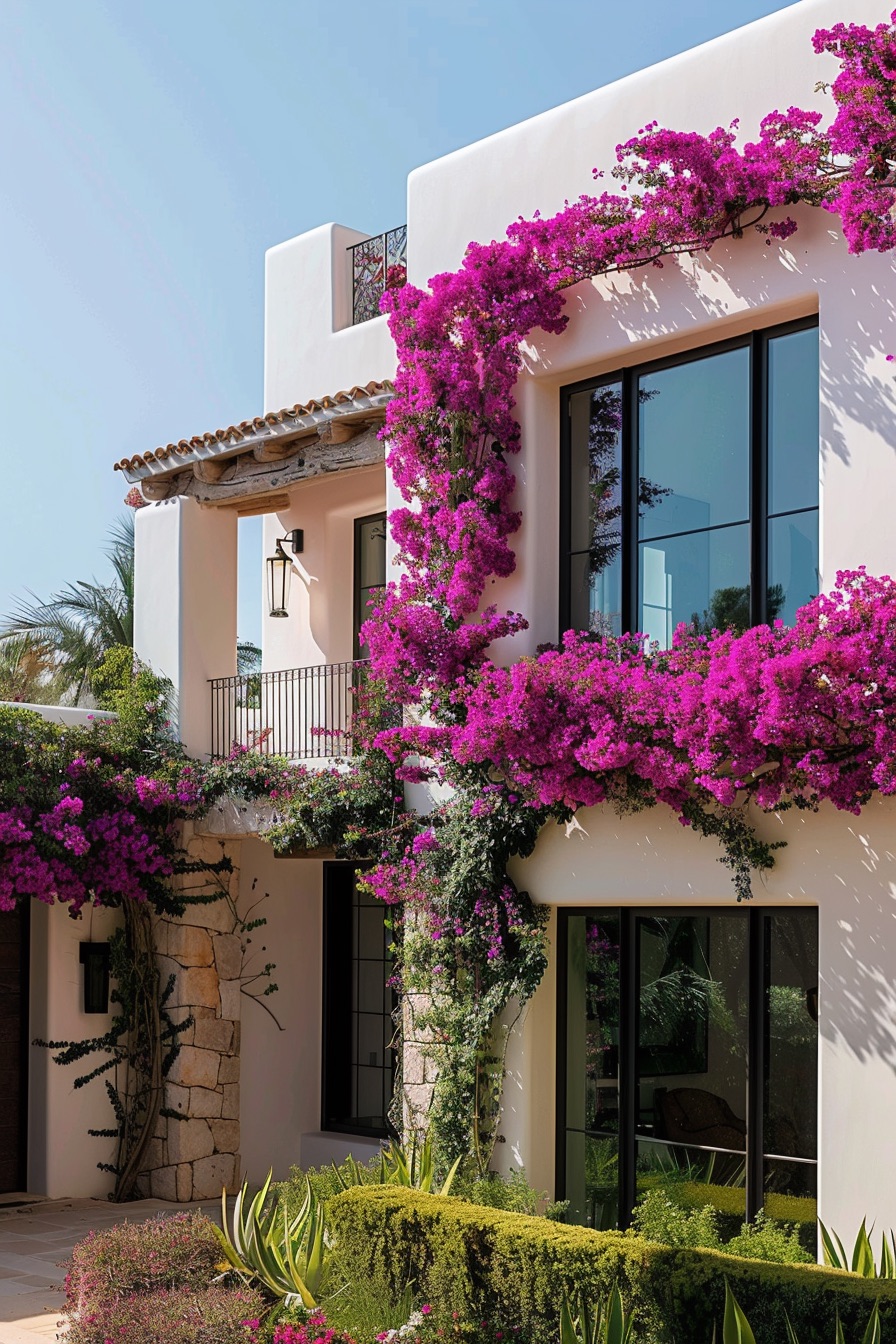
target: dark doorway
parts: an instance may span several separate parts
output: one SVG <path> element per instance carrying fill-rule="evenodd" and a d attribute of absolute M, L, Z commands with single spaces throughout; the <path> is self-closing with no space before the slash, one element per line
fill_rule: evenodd
<path fill-rule="evenodd" d="M 0 1192 L 24 1190 L 26 1186 L 28 999 L 29 908 L 26 903 L 12 912 L 0 912 Z"/>

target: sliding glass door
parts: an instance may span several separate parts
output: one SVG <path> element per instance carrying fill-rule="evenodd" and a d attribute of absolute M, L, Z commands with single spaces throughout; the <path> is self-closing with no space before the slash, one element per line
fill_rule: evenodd
<path fill-rule="evenodd" d="M 559 993 L 558 1186 L 570 1203 L 570 1218 L 595 1227 L 627 1226 L 635 1201 L 649 1189 L 666 1188 L 688 1203 L 715 1203 L 724 1213 L 752 1216 L 762 1207 L 772 1216 L 809 1223 L 814 1217 L 817 1121 L 817 912 L 813 909 L 680 909 L 559 911 Z"/>

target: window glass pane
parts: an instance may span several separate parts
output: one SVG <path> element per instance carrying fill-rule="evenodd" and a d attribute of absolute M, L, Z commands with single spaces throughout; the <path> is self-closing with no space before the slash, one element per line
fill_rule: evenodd
<path fill-rule="evenodd" d="M 596 573 L 592 571 L 591 554 L 585 553 L 571 556 L 569 565 L 570 583 L 570 628 L 600 634 L 620 635 L 622 629 L 621 610 L 621 563 L 618 555 L 604 570 Z"/>
<path fill-rule="evenodd" d="M 749 624 L 750 571 L 749 528 L 747 524 L 642 544 L 639 548 L 639 631 L 666 648 L 670 647 L 674 630 L 680 622 L 693 623 L 700 629 L 743 627 Z"/>
<path fill-rule="evenodd" d="M 764 1147 L 768 1154 L 814 1160 L 817 1156 L 816 1115 L 818 1031 L 818 962 L 817 911 L 813 908 L 770 914 L 767 953 L 769 963 L 767 1084 Z"/>
<path fill-rule="evenodd" d="M 377 518 L 360 524 L 358 528 L 359 566 L 360 588 L 366 589 L 384 586 L 386 581 L 386 525 L 385 518 Z"/>
<path fill-rule="evenodd" d="M 818 509 L 812 509 L 803 513 L 791 514 L 768 521 L 768 618 L 769 622 L 778 617 L 790 626 L 794 623 L 796 610 L 819 593 L 819 568 Z"/>
<path fill-rule="evenodd" d="M 642 376 L 639 380 L 639 470 L 641 481 L 640 537 L 647 539 L 749 519 L 750 402 L 750 352 L 747 346 Z"/>
<path fill-rule="evenodd" d="M 569 917 L 567 922 L 566 1049 L 566 1194 L 571 1202 L 569 1219 L 599 1228 L 618 1226 L 619 1032 L 619 954 L 620 920 L 617 912 L 597 912 Z"/>
<path fill-rule="evenodd" d="M 658 1187 L 699 1186 L 699 1203 L 714 1203 L 719 1187 L 742 1186 L 745 1181 L 749 967 L 747 921 L 741 912 L 673 916 L 647 915 L 636 918 L 639 982 L 637 1038 L 638 1081 L 637 1150 L 637 1186 L 639 1195 Z"/>
<path fill-rule="evenodd" d="M 819 471 L 819 360 L 817 327 L 772 338 L 768 343 L 768 509 L 771 514 L 817 506 Z"/>
<path fill-rule="evenodd" d="M 616 382 L 607 386 L 587 390 L 570 396 L 570 552 L 589 553 L 591 573 L 599 573 L 618 559 L 621 542 L 621 382 Z"/>

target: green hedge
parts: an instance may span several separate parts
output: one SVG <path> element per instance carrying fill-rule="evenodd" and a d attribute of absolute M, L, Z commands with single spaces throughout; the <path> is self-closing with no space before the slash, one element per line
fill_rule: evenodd
<path fill-rule="evenodd" d="M 838 1309 L 847 1341 L 860 1340 L 876 1297 L 881 1299 L 882 1339 L 896 1339 L 896 1281 L 871 1281 L 819 1266 L 767 1264 L 707 1250 L 673 1249 L 617 1232 L 598 1232 L 394 1187 L 370 1187 L 346 1191 L 330 1203 L 329 1212 L 343 1262 L 361 1275 L 385 1279 L 396 1292 L 412 1281 L 420 1295 L 440 1310 L 499 1320 L 505 1327 L 517 1327 L 531 1344 L 555 1344 L 560 1300 L 565 1289 L 600 1299 L 617 1281 L 627 1305 L 636 1312 L 638 1344 L 711 1344 L 714 1326 L 721 1325 L 726 1277 L 750 1320 L 758 1344 L 783 1344 L 785 1308 L 802 1344 L 834 1344 L 835 1313 Z"/>

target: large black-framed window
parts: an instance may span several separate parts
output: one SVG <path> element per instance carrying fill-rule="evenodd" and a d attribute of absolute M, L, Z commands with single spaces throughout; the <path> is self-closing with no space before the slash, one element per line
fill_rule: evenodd
<path fill-rule="evenodd" d="M 387 910 L 379 900 L 358 888 L 358 867 L 349 863 L 329 862 L 323 867 L 323 970 L 322 1129 L 332 1131 L 385 1137 L 394 1081 L 393 1013 L 398 999 L 389 981 L 393 972 L 390 951 L 392 939 Z"/>
<path fill-rule="evenodd" d="M 557 1194 L 570 1200 L 570 1219 L 598 1227 L 628 1226 L 635 1202 L 649 1190 L 671 1185 L 698 1204 L 717 1204 L 723 1212 L 753 1218 L 758 1211 L 804 1226 L 814 1246 L 817 1174 L 818 938 L 816 908 L 571 908 L 558 911 Z"/>
<path fill-rule="evenodd" d="M 792 623 L 796 610 L 818 592 L 819 440 L 818 319 L 813 318 L 778 326 L 568 386 L 561 395 L 560 627 L 610 634 L 637 631 L 668 648 L 675 628 L 681 621 L 703 629 L 747 626 L 779 618 Z"/>

